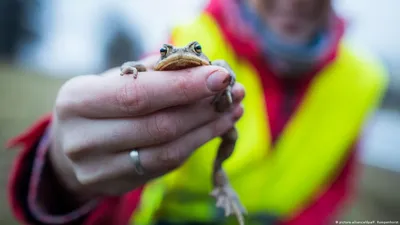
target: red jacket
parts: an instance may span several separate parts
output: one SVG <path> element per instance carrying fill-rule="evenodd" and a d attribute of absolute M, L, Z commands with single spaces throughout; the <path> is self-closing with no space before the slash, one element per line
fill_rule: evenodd
<path fill-rule="evenodd" d="M 8 184 L 9 202 L 15 217 L 24 224 L 80 224 L 89 225 L 128 224 L 132 213 L 140 199 L 141 189 L 137 189 L 122 196 L 106 198 L 96 204 L 86 206 L 78 210 L 68 207 L 68 198 L 64 199 L 65 193 L 53 174 L 46 156 L 49 140 L 42 138 L 51 121 L 51 114 L 44 116 L 25 132 L 9 142 L 9 146 L 23 145 L 23 149 L 15 161 Z M 215 18 L 222 29 L 224 34 L 235 50 L 243 56 L 248 57 L 258 71 L 262 79 L 267 105 L 267 110 L 271 133 L 274 141 L 278 138 L 286 123 L 301 101 L 304 93 L 307 89 L 310 78 L 318 75 L 318 70 L 330 63 L 335 57 L 337 45 L 333 46 L 332 50 L 327 56 L 325 61 L 311 74 L 304 79 L 296 82 L 291 82 L 279 79 L 272 73 L 257 52 L 256 48 L 238 37 L 237 30 L 230 29 L 229 23 L 217 1 L 212 1 L 207 9 Z M 300 225 L 327 224 L 347 195 L 351 183 L 355 162 L 355 151 L 349 151 L 352 153 L 340 175 L 327 191 L 311 206 L 294 219 L 284 224 Z M 52 191 L 46 191 L 50 186 Z M 343 29 L 343 27 L 338 27 L 334 29 Z M 56 198 L 57 202 L 50 200 Z"/>

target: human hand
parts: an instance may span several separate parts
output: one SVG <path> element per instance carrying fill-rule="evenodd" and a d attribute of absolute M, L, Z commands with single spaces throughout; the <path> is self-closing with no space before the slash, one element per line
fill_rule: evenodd
<path fill-rule="evenodd" d="M 55 105 L 51 130 L 52 145 L 50 151 L 50 159 L 60 180 L 65 184 L 66 188 L 77 195 L 85 199 L 101 195 L 120 195 L 136 188 L 155 178 L 164 174 L 179 166 L 199 147 L 215 137 L 219 136 L 231 128 L 244 112 L 240 103 L 244 96 L 244 87 L 237 82 L 233 89 L 234 105 L 230 111 L 218 114 L 210 104 L 214 95 L 226 87 L 229 82 L 223 82 L 230 76 L 224 68 L 213 66 L 204 66 L 179 71 L 150 71 L 139 74 L 139 78 L 134 79 L 130 76 L 119 76 L 119 69 L 113 69 L 106 72 L 101 76 L 88 75 L 76 77 L 70 80 L 60 89 Z M 136 174 L 134 164 L 128 154 L 134 149 L 138 150 L 141 164 L 145 171 L 143 175 Z M 152 56 L 143 61 L 148 66 L 155 62 Z"/>

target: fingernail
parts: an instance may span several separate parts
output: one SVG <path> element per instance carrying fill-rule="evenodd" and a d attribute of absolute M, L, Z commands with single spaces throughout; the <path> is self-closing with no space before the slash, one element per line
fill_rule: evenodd
<path fill-rule="evenodd" d="M 207 87 L 212 91 L 219 91 L 225 88 L 226 88 L 229 83 L 230 76 L 229 75 L 226 71 L 222 70 L 217 70 L 210 75 L 207 80 Z"/>
<path fill-rule="evenodd" d="M 237 94 L 233 94 L 233 95 L 232 98 L 233 96 L 233 100 L 236 104 L 237 103 L 241 102 L 244 98 L 244 92 Z"/>
<path fill-rule="evenodd" d="M 233 100 L 236 104 L 237 103 L 243 100 L 245 96 L 245 92 L 244 89 L 238 86 L 234 86 L 233 90 L 232 88 L 232 94 Z"/>

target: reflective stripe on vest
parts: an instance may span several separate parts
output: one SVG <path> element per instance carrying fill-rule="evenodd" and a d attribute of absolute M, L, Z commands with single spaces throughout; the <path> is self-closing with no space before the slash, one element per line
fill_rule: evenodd
<path fill-rule="evenodd" d="M 358 135 L 363 123 L 371 111 L 375 109 L 385 89 L 386 84 L 385 71 L 373 58 L 368 58 L 365 54 L 356 56 L 345 44 L 341 44 L 336 60 L 322 71 L 313 80 L 301 104 L 288 123 L 275 147 L 271 151 L 268 120 L 265 106 L 263 89 L 259 76 L 251 64 L 242 58 L 238 58 L 221 33 L 217 24 L 211 15 L 203 13 L 191 24 L 178 27 L 172 32 L 172 40 L 175 45 L 182 46 L 193 40 L 199 41 L 205 53 L 211 60 L 224 59 L 231 65 L 237 76 L 237 80 L 246 87 L 246 97 L 243 102 L 245 113 L 237 125 L 239 137 L 234 153 L 223 165 L 235 189 L 250 215 L 269 215 L 276 216 L 283 220 L 293 218 L 326 190 L 338 174 L 350 147 Z M 144 191 L 141 204 L 132 216 L 132 224 L 148 224 L 155 218 L 167 218 L 172 221 L 194 220 L 199 221 L 213 221 L 224 217 L 221 210 L 215 208 L 215 200 L 208 195 L 212 189 L 211 180 L 212 164 L 221 139 L 217 138 L 198 149 L 182 167 L 148 184 Z"/>

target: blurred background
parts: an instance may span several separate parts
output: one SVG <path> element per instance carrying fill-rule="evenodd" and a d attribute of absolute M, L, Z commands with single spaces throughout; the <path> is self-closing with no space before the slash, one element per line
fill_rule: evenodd
<path fill-rule="evenodd" d="M 108 0 L 59 0 L 55 1 L 45 0 L 0 0 L 0 143 L 3 147 L 6 140 L 19 133 L 41 115 L 51 110 L 58 89 L 68 79 L 77 75 L 101 72 L 108 68 L 121 65 L 124 61 L 137 59 L 146 52 L 156 50 L 168 35 L 168 30 L 178 22 L 195 16 L 207 0 L 153 0 L 149 1 L 133 0 L 112 1 Z M 336 10 L 350 22 L 345 38 L 354 45 L 369 49 L 382 58 L 390 72 L 390 85 L 382 106 L 367 125 L 362 141 L 361 166 L 361 176 L 357 184 L 357 197 L 341 214 L 342 220 L 400 220 L 400 40 L 399 12 L 400 0 L 335 0 Z M 0 152 L 0 225 L 16 224 L 8 208 L 5 189 L 11 164 L 16 151 Z"/>

